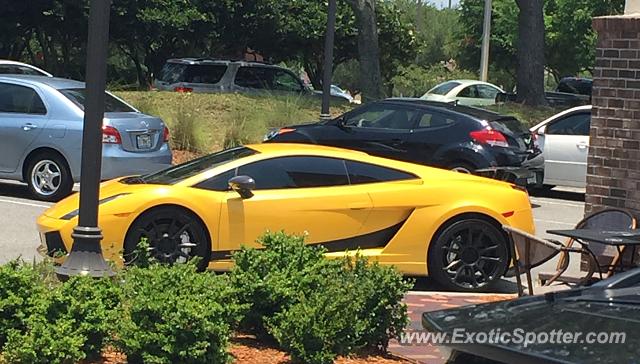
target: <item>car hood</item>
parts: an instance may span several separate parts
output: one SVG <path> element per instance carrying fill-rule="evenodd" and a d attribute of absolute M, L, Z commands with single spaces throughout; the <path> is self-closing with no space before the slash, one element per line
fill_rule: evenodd
<path fill-rule="evenodd" d="M 114 198 L 141 192 L 153 188 L 158 188 L 158 185 L 142 184 L 126 184 L 118 182 L 125 178 L 119 178 L 101 183 L 100 187 L 99 198 L 101 205 L 107 201 L 113 200 Z M 58 219 L 78 209 L 79 207 L 79 193 L 74 193 L 51 207 L 44 211 L 44 215 L 49 217 Z M 120 211 L 123 213 L 131 211 Z"/>

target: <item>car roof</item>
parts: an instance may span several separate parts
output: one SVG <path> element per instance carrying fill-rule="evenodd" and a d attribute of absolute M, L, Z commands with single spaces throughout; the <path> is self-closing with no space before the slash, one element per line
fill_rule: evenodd
<path fill-rule="evenodd" d="M 447 102 L 430 101 L 419 98 L 390 98 L 380 101 L 383 103 L 396 103 L 423 106 L 436 107 L 468 115 L 480 120 L 493 121 L 504 119 L 512 119 L 515 117 L 504 115 L 484 109 Z"/>
<path fill-rule="evenodd" d="M 0 64 L 5 65 L 10 65 L 23 66 L 43 73 L 50 77 L 52 77 L 52 75 L 48 72 L 41 69 L 35 66 L 25 63 L 17 61 L 8 60 L 2 59 L 0 59 Z"/>
<path fill-rule="evenodd" d="M 186 57 L 184 58 L 173 58 L 166 61 L 168 63 L 172 63 L 190 65 L 204 65 L 208 64 L 217 65 L 228 65 L 232 63 L 243 65 L 255 65 L 277 67 L 279 67 L 265 62 L 253 61 L 236 60 L 200 57 L 201 58 L 193 57 Z"/>
<path fill-rule="evenodd" d="M 84 88 L 85 86 L 84 82 L 68 79 L 53 77 L 42 76 L 26 75 L 0 75 L 0 80 L 18 81 L 27 83 L 33 85 L 41 85 L 43 84 L 51 87 L 57 89 Z"/>
<path fill-rule="evenodd" d="M 288 154 L 323 153 L 321 154 L 329 153 L 337 155 L 341 154 L 344 155 L 360 155 L 358 156 L 367 155 L 367 153 L 360 151 L 353 150 L 333 147 L 320 145 L 296 143 L 263 143 L 261 144 L 250 144 L 244 146 L 262 153 L 284 153 Z"/>

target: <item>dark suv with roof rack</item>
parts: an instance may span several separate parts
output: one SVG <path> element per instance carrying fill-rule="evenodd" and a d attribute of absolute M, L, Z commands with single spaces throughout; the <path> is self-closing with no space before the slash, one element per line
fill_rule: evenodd
<path fill-rule="evenodd" d="M 523 163 L 539 154 L 533 142 L 531 133 L 517 119 L 477 108 L 447 103 L 434 102 L 417 99 L 401 99 L 397 98 L 370 103 L 346 113 L 330 121 L 285 127 L 271 132 L 264 140 L 271 142 L 294 142 L 319 144 L 361 150 L 374 155 L 455 170 L 468 173 L 480 170 L 508 170 L 520 178 L 530 178 L 530 174 L 523 170 Z"/>
<path fill-rule="evenodd" d="M 155 80 L 154 85 L 155 89 L 182 92 L 228 92 L 251 93 L 267 92 L 279 94 L 312 94 L 295 74 L 289 70 L 278 66 L 257 62 L 222 60 L 203 58 L 168 59 Z"/>

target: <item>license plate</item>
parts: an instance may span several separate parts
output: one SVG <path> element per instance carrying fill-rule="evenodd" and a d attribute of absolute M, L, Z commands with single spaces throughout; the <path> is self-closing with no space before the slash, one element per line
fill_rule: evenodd
<path fill-rule="evenodd" d="M 152 139 L 151 135 L 147 134 L 136 135 L 136 141 L 138 150 L 139 149 L 150 149 L 152 146 Z"/>

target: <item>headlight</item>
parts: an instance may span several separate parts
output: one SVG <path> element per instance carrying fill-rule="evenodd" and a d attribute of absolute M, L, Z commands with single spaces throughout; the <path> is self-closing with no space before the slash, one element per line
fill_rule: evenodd
<path fill-rule="evenodd" d="M 120 193 L 122 194 L 118 194 L 99 200 L 98 204 L 101 205 L 122 196 L 128 195 L 131 193 Z M 79 215 L 79 208 L 68 213 L 60 218 L 61 219 L 66 220 L 70 220 Z"/>

